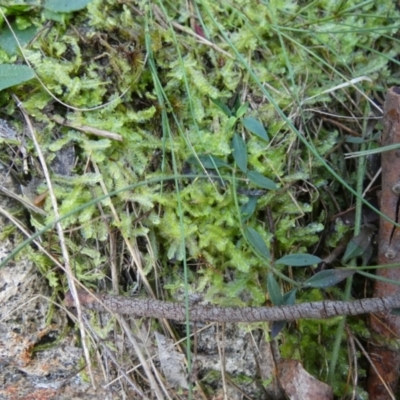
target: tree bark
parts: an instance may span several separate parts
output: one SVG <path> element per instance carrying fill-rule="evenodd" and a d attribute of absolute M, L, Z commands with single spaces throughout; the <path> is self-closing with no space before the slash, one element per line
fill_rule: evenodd
<path fill-rule="evenodd" d="M 376 369 L 371 367 L 368 382 L 369 400 L 376 400 L 393 399 L 392 395 L 387 391 L 386 384 L 394 394 L 396 390 L 399 376 L 400 354 L 398 350 L 389 347 L 389 343 L 400 337 L 400 317 L 386 313 L 382 315 L 370 315 L 370 325 L 372 336 L 369 352 Z M 380 210 L 394 221 L 399 222 L 400 166 L 400 149 L 382 153 L 382 187 L 380 199 Z M 400 87 L 392 87 L 388 92 L 384 107 L 384 129 L 381 142 L 382 146 L 400 143 Z M 381 217 L 380 222 L 379 236 L 378 265 L 400 263 L 400 230 Z M 400 287 L 386 282 L 376 281 L 374 288 L 374 296 L 398 296 L 400 292 Z M 379 269 L 376 274 L 382 277 L 396 281 L 400 281 L 400 269 Z"/>

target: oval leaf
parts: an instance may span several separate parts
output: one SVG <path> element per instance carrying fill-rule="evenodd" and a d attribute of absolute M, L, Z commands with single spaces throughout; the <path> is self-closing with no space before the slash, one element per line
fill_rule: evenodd
<path fill-rule="evenodd" d="M 260 138 L 266 141 L 269 141 L 269 138 L 267 132 L 264 127 L 263 124 L 253 117 L 246 117 L 241 121 L 244 127 L 252 133 L 259 137 Z"/>
<path fill-rule="evenodd" d="M 258 197 L 256 196 L 250 196 L 248 202 L 244 204 L 243 205 L 241 208 L 241 214 L 242 220 L 243 222 L 248 220 L 252 215 L 254 212 L 256 208 Z"/>
<path fill-rule="evenodd" d="M 288 321 L 274 321 L 271 326 L 271 337 L 274 338 L 282 331 L 285 326 L 287 322 Z M 292 289 L 292 290 L 286 293 L 283 297 L 283 303 L 281 304 L 288 305 L 294 305 L 295 303 L 295 296 L 296 298 L 297 289 Z"/>
<path fill-rule="evenodd" d="M 283 304 L 286 305 L 294 305 L 295 303 L 296 296 L 297 292 L 297 289 L 293 289 L 288 292 L 284 294 L 283 299 Z"/>
<path fill-rule="evenodd" d="M 356 236 L 352 238 L 350 242 L 349 242 L 342 260 L 345 264 L 349 259 L 356 257 L 361 256 L 371 248 L 370 244 L 374 234 L 375 228 L 373 227 L 365 226 L 361 228 L 360 233 Z"/>
<path fill-rule="evenodd" d="M 353 237 L 348 244 L 344 255 L 342 259 L 342 263 L 346 263 L 349 259 L 357 257 L 363 254 L 365 250 L 365 249 L 360 246 L 355 242 Z"/>
<path fill-rule="evenodd" d="M 249 106 L 249 103 L 245 102 L 247 103 L 242 104 L 237 110 L 235 114 L 237 118 L 239 118 L 243 116 L 247 111 Z"/>
<path fill-rule="evenodd" d="M 255 229 L 248 227 L 244 227 L 244 231 L 246 238 L 253 248 L 259 255 L 268 260 L 271 258 L 269 249 L 261 236 Z"/>
<path fill-rule="evenodd" d="M 247 171 L 247 176 L 249 180 L 253 183 L 258 186 L 266 189 L 275 190 L 278 188 L 276 184 L 271 180 L 265 177 L 261 174 L 255 171 Z"/>
<path fill-rule="evenodd" d="M 46 0 L 44 3 L 44 8 L 51 11 L 61 13 L 66 13 L 79 10 L 85 8 L 88 3 L 92 0 Z"/>
<path fill-rule="evenodd" d="M 227 128 L 228 130 L 232 130 L 235 126 L 237 122 L 237 118 L 234 116 L 232 116 L 228 118 L 227 124 Z"/>
<path fill-rule="evenodd" d="M 273 339 L 283 330 L 286 325 L 287 321 L 273 321 L 271 327 L 271 338 Z"/>
<path fill-rule="evenodd" d="M 248 156 L 247 155 L 247 148 L 245 143 L 243 139 L 239 134 L 235 133 L 232 140 L 233 156 L 235 161 L 237 165 L 241 171 L 246 173 L 247 169 Z"/>
<path fill-rule="evenodd" d="M 217 99 L 215 99 L 211 98 L 211 101 L 219 108 L 224 112 L 224 114 L 230 117 L 232 116 L 232 112 L 221 100 Z"/>
<path fill-rule="evenodd" d="M 283 304 L 283 298 L 280 287 L 278 283 L 274 277 L 272 273 L 268 273 L 267 284 L 267 288 L 269 297 L 274 306 L 279 306 Z"/>
<path fill-rule="evenodd" d="M 10 55 L 17 54 L 18 50 L 17 43 L 10 29 L 4 29 L 0 34 L 0 46 L 4 51 Z M 35 35 L 37 30 L 35 26 L 31 26 L 23 30 L 19 29 L 16 23 L 13 23 L 11 26 L 19 42 L 22 47 L 32 39 Z"/>
<path fill-rule="evenodd" d="M 326 270 L 319 272 L 313 276 L 303 283 L 304 287 L 323 288 L 333 286 L 347 278 L 353 275 L 355 272 L 354 270 L 333 269 L 329 270 Z"/>
<path fill-rule="evenodd" d="M 23 65 L 18 65 L 4 64 L 0 66 L 0 90 L 16 85 L 29 80 L 35 77 L 35 73 L 30 67 Z"/>
<path fill-rule="evenodd" d="M 346 136 L 346 143 L 360 144 L 365 143 L 368 141 L 360 137 Z"/>
<path fill-rule="evenodd" d="M 283 257 L 279 259 L 274 263 L 277 264 L 281 264 L 289 266 L 298 267 L 308 266 L 311 265 L 320 263 L 322 260 L 318 257 L 313 255 L 307 254 L 291 254 Z"/>
<path fill-rule="evenodd" d="M 223 159 L 210 155 L 202 155 L 198 157 L 203 167 L 207 169 L 217 169 L 221 167 L 229 167 L 229 166 Z M 194 158 L 190 158 L 189 162 L 193 163 L 198 164 L 198 160 L 193 157 Z"/>

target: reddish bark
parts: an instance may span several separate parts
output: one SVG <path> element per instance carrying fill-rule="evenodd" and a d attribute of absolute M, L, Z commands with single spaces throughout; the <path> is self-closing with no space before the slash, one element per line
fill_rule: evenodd
<path fill-rule="evenodd" d="M 370 350 L 370 356 L 375 365 L 376 371 L 371 367 L 368 382 L 369 400 L 375 400 L 393 399 L 393 395 L 389 391 L 396 392 L 398 383 L 400 363 L 400 352 L 389 345 L 400 337 L 400 317 L 387 313 L 375 315 L 371 315 L 370 322 L 370 327 L 372 335 Z M 382 153 L 382 188 L 380 202 L 380 210 L 394 221 L 399 222 L 400 166 L 400 150 L 393 150 Z M 384 129 L 381 142 L 382 146 L 400 143 L 400 87 L 393 87 L 388 92 L 384 107 Z M 384 219 L 380 218 L 378 261 L 378 265 L 400 263 L 400 230 Z M 374 296 L 388 296 L 400 294 L 400 287 L 392 284 L 376 281 L 374 289 Z M 396 281 L 400 281 L 400 269 L 378 269 L 377 275 Z"/>

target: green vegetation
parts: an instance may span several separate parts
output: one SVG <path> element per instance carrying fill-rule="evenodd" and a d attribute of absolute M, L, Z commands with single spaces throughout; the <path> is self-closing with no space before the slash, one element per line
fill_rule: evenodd
<path fill-rule="evenodd" d="M 344 160 L 344 152 L 376 148 L 380 127 L 366 123 L 374 120 L 387 87 L 399 84 L 397 56 L 400 52 L 398 33 L 399 13 L 393 1 L 260 1 L 237 0 L 222 2 L 133 2 L 95 0 L 71 3 L 70 8 L 61 9 L 51 0 L 42 6 L 18 1 L 4 1 L 2 9 L 24 49 L 18 48 L 3 18 L 0 36 L 0 116 L 21 133 L 24 125 L 11 94 L 17 96 L 34 122 L 39 145 L 50 167 L 63 149 L 73 146 L 76 161 L 64 165 L 69 173 L 60 173 L 51 166 L 53 187 L 62 219 L 68 250 L 73 257 L 72 268 L 80 282 L 93 290 L 110 288 L 110 258 L 118 265 L 118 276 L 112 276 L 124 293 L 145 280 L 173 300 L 178 293 L 199 293 L 213 305 L 264 305 L 266 297 L 276 304 L 327 298 L 347 298 L 350 288 L 324 289 L 350 276 L 334 273 L 318 284 L 312 282 L 313 268 L 297 268 L 314 266 L 343 240 L 349 240 L 349 228 L 332 221 L 332 217 L 356 203 L 360 211 L 365 164 Z M 338 321 L 303 321 L 283 333 L 282 355 L 299 359 L 319 379 L 332 382 L 338 395 L 344 395 L 349 367 L 342 331 L 337 330 Z M 56 216 L 49 196 L 43 205 L 48 217 L 33 215 L 30 222 L 38 231 L 46 227 L 42 245 L 57 256 L 63 253 L 51 229 Z M 47 187 L 30 137 L 23 139 L 30 157 L 28 174 L 24 174 L 23 157 L 14 157 L 13 167 L 25 184 L 34 177 L 43 180 L 36 190 L 41 194 Z M 24 248 L 54 289 L 63 294 L 67 283 L 65 276 L 54 272 L 49 258 Z M 119 134 L 122 141 L 83 132 L 87 127 Z M 349 320 L 354 333 L 366 337 L 364 324 Z M 14 138 L 0 138 L 1 147 L 19 149 Z M 333 357 L 328 352 L 335 341 L 342 345 Z M 10 165 L 9 152 L 2 152 L 0 162 Z M 359 212 L 354 226 L 356 236 L 362 222 Z M 310 350 L 316 342 L 323 343 L 324 355 L 317 346 Z M 285 256 L 302 254 L 300 265 L 298 259 Z M 129 265 L 133 265 L 132 271 L 121 273 Z M 337 366 L 328 362 L 336 357 Z"/>

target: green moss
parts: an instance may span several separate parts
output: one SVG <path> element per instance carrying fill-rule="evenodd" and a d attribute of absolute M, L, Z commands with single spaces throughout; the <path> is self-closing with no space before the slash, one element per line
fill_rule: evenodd
<path fill-rule="evenodd" d="M 346 237 L 348 229 L 338 223 L 326 242 L 317 247 L 328 220 L 338 211 L 336 205 L 344 209 L 349 206 L 342 187 L 299 139 L 299 133 L 352 186 L 356 182 L 355 172 L 335 148 L 344 140 L 343 131 L 322 119 L 321 113 L 361 118 L 365 102 L 359 91 L 371 96 L 371 88 L 384 88 L 388 79 L 399 80 L 393 71 L 400 44 L 389 36 L 398 33 L 395 23 L 400 15 L 391 0 L 374 3 L 316 1 L 310 7 L 307 2 L 281 0 L 262 2 L 239 0 L 224 5 L 206 0 L 197 3 L 199 18 L 195 18 L 182 3 L 162 3 L 157 12 L 146 2 L 138 2 L 138 9 L 114 0 L 92 0 L 86 9 L 59 17 L 24 53 L 48 90 L 62 102 L 74 107 L 65 107 L 56 102 L 36 79 L 14 89 L 36 124 L 39 143 L 49 163 L 64 146 L 74 144 L 77 158 L 69 176 L 53 175 L 54 189 L 62 216 L 104 194 L 154 177 L 191 173 L 199 176 L 143 186 L 122 192 L 63 220 L 63 227 L 72 233 L 67 245 L 73 254 L 80 254 L 73 260 L 78 278 L 91 286 L 109 273 L 107 243 L 111 229 L 120 243 L 127 240 L 136 244 L 144 256 L 146 272 L 152 282 L 160 277 L 171 291 L 181 288 L 203 292 L 206 299 L 219 304 L 264 304 L 267 275 L 274 260 L 259 258 L 243 235 L 244 227 L 253 228 L 272 251 L 274 259 L 294 253 L 329 252 Z M 327 343 L 332 343 L 335 320 L 328 321 L 302 321 L 286 335 L 281 351 L 288 357 L 301 358 L 307 368 L 317 376 L 326 377 Z M 260 189 L 245 172 L 236 169 L 231 140 L 236 132 L 243 138 L 248 161 L 247 170 L 256 172 L 278 184 L 277 190 L 265 190 L 257 195 L 254 212 L 244 220 L 239 208 L 250 199 L 240 191 Z M 18 29 L 42 25 L 47 14 L 41 8 L 13 10 Z M 124 138 L 122 143 L 55 124 L 53 116 L 62 117 L 75 126 L 87 126 L 120 134 Z M 215 49 L 169 25 L 174 20 L 191 31 L 191 18 L 199 22 L 201 18 L 205 35 L 219 48 Z M 240 119 L 252 116 L 267 129 L 270 141 L 266 142 L 247 130 Z M 218 157 L 228 165 L 217 170 L 198 167 L 189 161 L 203 155 Z M 48 260 L 38 257 L 36 261 L 52 286 L 62 285 L 63 279 L 53 274 Z M 8 90 L 0 93 L 0 105 L 10 119 L 16 112 Z M 372 82 L 359 82 L 356 89 L 350 85 L 328 93 L 322 92 L 366 74 Z M 338 386 L 346 377 L 346 349 L 344 345 L 339 360 Z M 304 269 L 290 269 L 292 283 L 303 282 L 309 271 Z M 35 227 L 53 221 L 53 212 L 48 198 L 44 208 L 50 215 L 44 220 L 33 220 Z M 311 291 L 300 295 L 302 301 L 323 299 L 323 292 Z M 241 54 L 262 84 L 257 84 L 246 67 L 236 58 L 236 52 Z M 184 260 L 196 265 L 196 270 L 187 271 L 189 282 L 182 281 Z M 50 232 L 43 240 L 58 254 L 60 250 Z M 298 134 L 279 116 L 277 107 L 299 128 Z M 14 62 L 15 58 L 0 50 L 0 63 Z M 223 102 L 233 115 L 227 116 L 211 99 Z M 25 138 L 32 160 L 36 157 L 31 140 Z M 157 260 L 164 266 L 161 274 L 152 274 Z M 41 171 L 31 162 L 32 176 L 41 176 Z M 237 110 L 246 103 L 250 104 L 243 115 L 236 115 Z M 354 331 L 365 336 L 364 327 L 353 324 Z M 4 149 L 10 144 L 18 154 L 17 144 L 1 142 Z M 266 100 L 265 89 L 270 93 L 276 104 Z M 279 266 L 279 273 L 290 274 L 287 267 Z M 351 121 L 351 129 L 359 130 L 356 119 Z M 21 168 L 22 160 L 16 159 L 13 164 Z M 155 259 L 149 254 L 148 245 L 153 249 Z M 223 33 L 236 48 L 231 48 Z"/>

